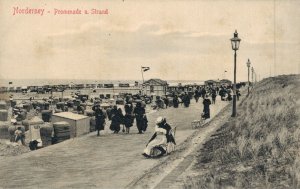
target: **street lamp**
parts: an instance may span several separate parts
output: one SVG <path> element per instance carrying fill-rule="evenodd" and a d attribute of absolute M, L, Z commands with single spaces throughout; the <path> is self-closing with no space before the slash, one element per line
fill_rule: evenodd
<path fill-rule="evenodd" d="M 232 117 L 236 117 L 236 52 L 239 48 L 239 45 L 241 40 L 242 39 L 238 38 L 238 34 L 237 31 L 235 31 L 234 36 L 235 37 L 231 38 L 232 50 L 234 50 L 234 76 L 233 93 L 233 104 Z"/>
<path fill-rule="evenodd" d="M 249 88 L 250 84 L 249 80 L 250 72 L 250 67 L 251 63 L 249 59 L 248 60 L 247 64 L 246 62 L 248 69 L 248 97 L 249 95 Z"/>

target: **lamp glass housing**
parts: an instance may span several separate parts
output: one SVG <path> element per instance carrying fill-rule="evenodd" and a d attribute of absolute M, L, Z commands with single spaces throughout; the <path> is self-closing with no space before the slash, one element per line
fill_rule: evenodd
<path fill-rule="evenodd" d="M 250 68 L 251 63 L 249 59 L 248 60 L 247 64 L 246 62 L 248 68 L 249 66 Z"/>
<path fill-rule="evenodd" d="M 235 51 L 239 49 L 239 47 L 241 39 L 237 37 L 239 36 L 238 35 L 237 31 L 235 31 L 234 36 L 235 37 L 231 38 L 232 50 L 236 50 Z"/>

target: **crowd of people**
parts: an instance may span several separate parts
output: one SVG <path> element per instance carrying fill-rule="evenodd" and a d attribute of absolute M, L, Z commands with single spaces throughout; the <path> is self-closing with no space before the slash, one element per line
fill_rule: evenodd
<path fill-rule="evenodd" d="M 123 127 L 122 131 L 126 133 L 130 133 L 130 129 L 133 125 L 135 119 L 136 120 L 136 124 L 138 131 L 139 134 L 143 134 L 146 130 L 148 125 L 148 121 L 146 115 L 145 105 L 141 102 L 136 102 L 136 105 L 134 106 L 131 98 L 127 97 L 125 101 L 124 108 L 125 114 L 123 114 L 123 110 L 116 105 L 114 105 L 111 109 L 110 107 L 106 109 L 105 110 L 100 107 L 100 103 L 96 103 L 92 108 L 95 113 L 96 124 L 97 136 L 99 136 L 101 130 L 104 130 L 104 127 L 106 122 L 105 120 L 107 119 L 111 121 L 111 123 L 109 127 L 111 131 L 116 134 L 120 132 L 121 128 L 121 124 Z"/>
<path fill-rule="evenodd" d="M 139 134 L 143 134 L 147 129 L 148 124 L 148 120 L 146 114 L 146 104 L 144 98 L 138 95 L 133 98 L 133 96 L 126 96 L 124 101 L 125 101 L 123 109 L 116 105 L 105 108 L 99 106 L 101 101 L 97 101 L 94 99 L 90 100 L 94 102 L 94 106 L 92 107 L 95 117 L 97 136 L 100 136 L 100 131 L 105 129 L 106 122 L 107 119 L 111 121 L 109 127 L 111 131 L 116 134 L 120 132 L 122 126 L 122 132 L 130 133 L 130 128 L 136 123 L 137 128 Z M 226 100 L 230 101 L 232 98 L 232 87 L 211 87 L 207 86 L 205 87 L 197 87 L 194 91 L 190 92 L 182 92 L 174 91 L 169 95 L 164 97 L 156 96 L 156 100 L 154 102 L 155 105 L 152 104 L 153 108 L 158 110 L 163 109 L 170 107 L 177 108 L 180 106 L 187 108 L 190 106 L 191 100 L 193 97 L 197 104 L 202 97 L 203 111 L 201 115 L 202 119 L 210 119 L 210 105 L 216 103 L 216 98 L 219 94 L 222 100 Z M 77 111 L 83 114 L 84 110 L 82 106 L 77 106 Z M 240 95 L 239 90 L 237 92 L 237 99 Z"/>
<path fill-rule="evenodd" d="M 106 120 L 110 121 L 109 129 L 115 134 L 119 133 L 121 131 L 127 134 L 130 133 L 130 128 L 136 125 L 139 134 L 144 134 L 148 126 L 148 121 L 146 113 L 146 106 L 150 102 L 152 108 L 157 110 L 171 108 L 169 107 L 178 108 L 181 106 L 185 108 L 189 108 L 192 99 L 194 98 L 195 102 L 203 104 L 203 110 L 199 115 L 201 115 L 200 119 L 206 120 L 211 118 L 210 110 L 210 106 L 216 104 L 216 99 L 219 94 L 221 101 L 231 101 L 233 92 L 232 90 L 232 86 L 227 87 L 223 86 L 218 87 L 210 86 L 203 87 L 198 87 L 191 91 L 183 92 L 174 91 L 168 95 L 162 97 L 157 95 L 155 99 L 140 95 L 131 95 L 125 96 L 124 103 L 122 103 L 123 107 L 115 105 L 104 107 L 101 106 L 101 99 L 99 100 L 91 98 L 90 101 L 93 105 L 92 108 L 95 119 L 95 127 L 97 136 L 100 136 L 100 131 L 105 130 Z M 166 122 L 166 118 L 159 117 L 156 122 L 154 134 L 149 141 L 143 155 L 146 157 L 151 157 L 154 146 L 160 151 L 159 156 L 163 155 L 167 153 L 167 149 L 157 145 L 158 144 L 176 144 L 171 131 L 172 129 L 170 125 Z M 20 142 L 25 146 L 25 135 L 22 129 L 18 127 L 14 134 L 15 135 L 14 142 Z M 77 113 L 84 114 L 86 108 L 79 104 L 87 102 L 87 97 L 82 97 L 82 99 L 78 100 L 78 105 L 75 105 Z M 64 111 L 68 111 L 68 102 L 59 102 L 55 105 Z M 17 107 L 13 108 L 13 115 L 17 121 L 18 116 L 22 116 Z M 29 147 L 33 150 L 37 148 L 37 144 L 33 144 L 31 143 Z M 237 88 L 237 100 L 239 100 L 240 92 Z M 60 107 L 61 103 L 65 106 Z M 34 109 L 38 110 L 38 106 Z M 49 103 L 45 105 L 49 106 Z"/>
<path fill-rule="evenodd" d="M 130 133 L 130 129 L 134 124 L 135 121 L 139 134 L 143 134 L 147 129 L 148 124 L 148 120 L 146 114 L 146 104 L 141 96 L 136 96 L 134 104 L 133 101 L 132 96 L 126 96 L 123 110 L 115 104 L 112 108 L 109 107 L 105 109 L 100 107 L 100 103 L 96 103 L 94 107 L 92 108 L 95 113 L 97 135 L 99 136 L 101 130 L 104 130 L 105 120 L 107 119 L 111 121 L 109 128 L 116 134 L 120 132 L 122 125 L 123 127 L 122 131 L 126 133 Z M 210 105 L 215 104 L 217 96 L 220 95 L 222 101 L 223 100 L 230 101 L 232 98 L 232 87 L 212 87 L 205 86 L 207 87 L 197 87 L 192 93 L 190 92 L 176 93 L 176 91 L 168 96 L 164 97 L 157 96 L 154 102 L 153 109 L 157 110 L 164 109 L 171 107 L 178 108 L 180 105 L 186 108 L 190 107 L 191 99 L 194 98 L 197 104 L 202 97 L 203 111 L 201 115 L 201 119 L 210 119 Z M 239 90 L 236 95 L 238 96 L 240 95 Z"/>

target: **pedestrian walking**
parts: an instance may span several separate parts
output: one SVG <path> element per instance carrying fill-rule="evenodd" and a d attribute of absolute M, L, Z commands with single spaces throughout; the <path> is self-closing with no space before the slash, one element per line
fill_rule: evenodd
<path fill-rule="evenodd" d="M 142 107 L 140 102 L 137 102 L 136 107 L 135 107 L 133 112 L 135 116 L 136 120 L 136 124 L 139 132 L 137 133 L 142 134 L 146 131 L 148 122 L 145 112 L 145 108 Z"/>
<path fill-rule="evenodd" d="M 226 99 L 225 100 L 226 92 L 226 91 L 222 86 L 219 92 L 220 97 L 221 95 L 221 101 L 225 101 Z"/>
<path fill-rule="evenodd" d="M 183 99 L 183 102 L 185 107 L 189 107 L 190 103 L 190 99 L 189 95 L 185 92 Z"/>
<path fill-rule="evenodd" d="M 128 101 L 124 106 L 125 112 L 124 121 L 125 129 L 126 133 L 129 133 L 130 131 L 130 127 L 134 126 L 133 125 L 134 120 L 133 111 L 133 106 L 131 101 Z"/>
<path fill-rule="evenodd" d="M 227 90 L 227 96 L 228 94 L 227 98 L 227 101 L 231 101 L 232 99 L 232 90 L 230 89 Z"/>
<path fill-rule="evenodd" d="M 204 100 L 206 93 L 205 87 L 203 87 L 201 91 L 201 95 Z"/>
<path fill-rule="evenodd" d="M 164 103 L 166 107 L 167 109 L 169 105 L 169 100 L 166 96 L 164 99 Z"/>
<path fill-rule="evenodd" d="M 197 104 L 198 101 L 200 96 L 200 93 L 197 88 L 194 93 L 194 97 Z"/>
<path fill-rule="evenodd" d="M 203 101 L 204 108 L 203 109 L 203 118 L 205 119 L 209 119 L 210 117 L 210 108 L 211 102 L 209 98 L 208 99 L 208 95 L 206 95 Z"/>
<path fill-rule="evenodd" d="M 117 109 L 117 108 L 116 104 L 111 111 L 111 123 L 110 128 L 116 135 L 120 130 L 120 126 L 122 123 L 122 119 L 123 115 L 121 110 L 120 112 L 121 109 Z"/>
<path fill-rule="evenodd" d="M 239 97 L 241 96 L 240 90 L 238 88 L 236 91 L 237 100 L 239 101 Z"/>
<path fill-rule="evenodd" d="M 95 128 L 97 132 L 97 136 L 100 136 L 100 131 L 103 130 L 104 130 L 105 124 L 106 115 L 104 111 L 101 109 L 99 104 L 97 104 L 91 109 L 95 112 L 95 116 L 96 124 Z"/>
<path fill-rule="evenodd" d="M 174 108 L 178 108 L 179 104 L 179 100 L 177 95 L 175 95 L 173 99 L 173 104 Z"/>
<path fill-rule="evenodd" d="M 216 98 L 217 95 L 215 90 L 212 90 L 212 95 L 211 93 L 212 100 L 212 104 L 215 104 Z"/>

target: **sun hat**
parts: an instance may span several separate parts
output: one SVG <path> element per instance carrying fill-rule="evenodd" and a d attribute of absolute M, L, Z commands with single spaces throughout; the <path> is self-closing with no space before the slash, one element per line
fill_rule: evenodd
<path fill-rule="evenodd" d="M 161 116 L 157 118 L 156 123 L 157 124 L 161 123 L 162 121 L 163 123 L 164 118 Z"/>

